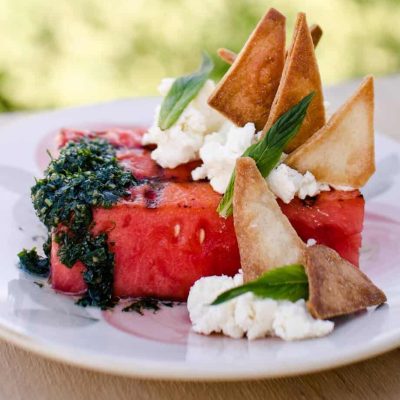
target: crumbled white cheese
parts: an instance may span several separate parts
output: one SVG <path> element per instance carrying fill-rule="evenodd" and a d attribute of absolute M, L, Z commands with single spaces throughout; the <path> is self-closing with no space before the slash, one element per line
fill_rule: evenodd
<path fill-rule="evenodd" d="M 293 169 L 283 163 L 281 163 L 271 171 L 267 178 L 268 185 L 272 192 L 285 203 L 289 203 L 297 195 L 300 199 L 304 199 L 308 196 L 315 196 L 322 191 L 329 191 L 330 189 L 329 185 L 317 181 L 313 174 L 307 171 L 304 175 Z"/>
<path fill-rule="evenodd" d="M 309 238 L 306 243 L 306 246 L 309 247 L 313 246 L 317 244 L 317 241 L 313 238 Z"/>
<path fill-rule="evenodd" d="M 220 305 L 210 306 L 210 304 L 218 295 L 227 290 L 242 284 L 243 280 L 242 274 L 238 273 L 234 278 L 223 276 L 214 276 L 202 278 L 196 282 L 190 290 L 187 305 L 194 331 L 202 334 L 221 333 L 234 338 L 239 338 L 245 335 L 251 340 L 264 337 L 268 335 L 280 337 L 285 340 L 293 340 L 324 336 L 333 331 L 334 322 L 314 319 L 307 310 L 304 300 L 300 300 L 295 303 L 287 301 L 277 301 L 270 299 L 261 299 L 256 297 L 251 293 L 247 293 Z"/>
<path fill-rule="evenodd" d="M 235 286 L 235 282 L 233 278 L 225 276 L 213 276 L 202 278 L 195 282 L 194 286 L 191 288 L 187 303 L 187 305 L 193 325 L 194 331 L 208 335 L 214 332 L 221 333 L 234 338 L 239 338 L 243 336 L 244 332 L 242 328 L 235 323 L 235 309 L 236 301 L 227 302 L 218 306 L 209 306 L 210 303 L 221 293 Z M 242 283 L 239 278 L 237 286 Z"/>
<path fill-rule="evenodd" d="M 307 310 L 304 300 L 298 300 L 296 303 L 285 301 L 280 302 L 279 309 L 275 316 L 273 323 L 273 330 L 277 336 L 285 340 L 296 340 L 324 336 L 332 332 L 334 326 L 334 322 L 314 319 Z"/>
<path fill-rule="evenodd" d="M 243 153 L 254 141 L 256 131 L 253 123 L 248 123 L 243 127 L 238 127 L 227 121 L 221 130 L 206 136 L 203 144 L 199 151 L 200 159 L 204 162 L 201 166 L 192 171 L 192 176 L 193 180 L 198 180 L 208 178 L 213 189 L 217 192 L 223 194 L 227 188 L 230 178 L 235 166 L 236 161 Z"/>
<path fill-rule="evenodd" d="M 148 131 L 143 137 L 142 143 L 145 145 L 152 144 L 156 144 L 157 148 L 151 153 L 151 157 L 161 166 L 165 168 L 174 168 L 181 164 L 197 159 L 199 150 L 203 144 L 205 135 L 219 130 L 226 119 L 208 105 L 206 101 L 215 88 L 215 83 L 211 80 L 207 80 L 205 84 L 195 99 L 192 100 L 182 113 L 176 123 L 168 129 L 162 130 L 158 127 L 158 122 L 160 107 L 157 108 L 153 124 Z M 172 78 L 163 79 L 158 89 L 162 96 L 166 96 L 174 81 Z"/>
<path fill-rule="evenodd" d="M 334 189 L 340 191 L 352 191 L 356 189 L 350 186 L 340 185 L 329 185 Z"/>
<path fill-rule="evenodd" d="M 235 312 L 235 322 L 246 334 L 248 339 L 252 340 L 274 334 L 273 325 L 274 318 L 278 308 L 278 303 L 271 299 L 258 299 L 251 293 L 247 293 L 237 298 Z"/>
<path fill-rule="evenodd" d="M 151 152 L 151 158 L 164 168 L 174 168 L 181 164 L 198 159 L 202 160 L 202 165 L 191 172 L 193 180 L 209 179 L 211 185 L 216 192 L 223 194 L 227 187 L 237 159 L 241 156 L 246 149 L 257 140 L 258 136 L 253 123 L 248 123 L 243 127 L 237 127 L 208 105 L 207 100 L 215 88 L 215 83 L 211 80 L 207 80 L 200 92 L 189 104 L 172 127 L 163 131 L 158 126 L 160 107 L 157 108 L 154 121 L 148 132 L 143 136 L 143 145 L 156 144 L 157 148 Z M 302 199 L 319 194 L 322 191 L 330 191 L 328 184 L 318 182 L 312 173 L 306 171 L 304 175 L 282 163 L 287 155 L 283 154 L 279 165 L 271 171 L 267 179 L 270 188 L 277 197 L 288 203 L 296 196 Z M 173 77 L 162 80 L 158 88 L 161 95 L 166 96 L 174 81 Z M 335 186 L 336 190 L 353 190 L 353 188 L 342 186 Z"/>

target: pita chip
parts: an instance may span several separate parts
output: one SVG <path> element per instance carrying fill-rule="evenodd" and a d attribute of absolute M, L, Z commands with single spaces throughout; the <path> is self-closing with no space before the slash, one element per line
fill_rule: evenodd
<path fill-rule="evenodd" d="M 224 48 L 219 48 L 217 51 L 218 56 L 224 61 L 229 64 L 233 64 L 233 63 L 237 57 L 237 54 L 234 52 L 228 49 Z"/>
<path fill-rule="evenodd" d="M 377 287 L 372 282 L 362 271 L 347 261 L 340 257 L 338 253 L 328 247 L 320 245 L 316 245 L 306 248 L 306 258 L 305 269 L 308 277 L 309 285 L 309 298 L 307 306 L 312 316 L 319 319 L 328 319 L 334 317 L 353 313 L 364 309 L 368 307 L 382 304 L 387 300 L 385 294 Z"/>
<path fill-rule="evenodd" d="M 269 189 L 266 181 L 260 173 L 253 159 L 246 157 L 237 159 L 234 193 L 233 198 L 233 211 L 235 230 L 238 242 L 245 282 L 253 280 L 269 269 L 295 263 L 303 263 L 304 257 L 305 245 L 299 237 L 287 218 L 282 212 L 273 194 Z"/>
<path fill-rule="evenodd" d="M 285 159 L 286 164 L 302 173 L 309 171 L 320 181 L 333 185 L 341 185 L 356 188 L 362 187 L 375 171 L 373 114 L 374 110 L 374 93 L 373 80 L 371 76 L 364 79 L 360 86 L 350 99 L 333 115 L 327 124 Z"/>
<path fill-rule="evenodd" d="M 217 50 L 217 53 L 220 58 L 227 63 L 231 65 L 235 60 L 237 56 L 237 54 L 231 50 L 225 48 L 221 48 Z M 313 24 L 310 28 L 310 32 L 314 46 L 314 48 L 316 48 L 322 36 L 323 32 L 320 26 L 315 24 Z"/>
<path fill-rule="evenodd" d="M 322 245 L 316 245 L 308 247 L 304 244 L 280 208 L 266 181 L 259 172 L 253 159 L 246 157 L 237 159 L 233 203 L 233 211 L 234 223 L 245 282 L 255 280 L 268 270 L 290 264 L 303 264 L 308 277 L 309 287 L 309 295 L 307 306 L 312 316 L 319 319 L 327 319 L 356 312 L 386 302 L 386 296 L 362 271 L 343 258 L 334 250 Z"/>
<path fill-rule="evenodd" d="M 325 111 L 323 103 L 323 98 L 321 80 L 318 65 L 316 60 L 312 38 L 308 28 L 306 18 L 304 13 L 299 13 L 296 24 L 291 47 L 289 51 L 286 59 L 281 81 L 271 108 L 268 120 L 263 130 L 265 134 L 278 118 L 311 92 L 315 92 L 315 95 L 310 105 L 304 121 L 296 136 L 287 144 L 285 151 L 290 153 L 303 143 L 325 124 Z"/>
<path fill-rule="evenodd" d="M 284 64 L 285 48 L 285 17 L 272 7 L 258 24 L 239 54 L 208 100 L 209 105 L 223 114 L 237 125 L 242 126 L 249 122 L 254 122 L 257 130 L 261 130 L 266 123 L 274 97 L 279 85 Z"/>
<path fill-rule="evenodd" d="M 316 24 L 314 24 L 309 28 L 310 30 L 310 32 L 312 39 L 314 47 L 315 48 L 316 48 L 323 34 L 323 32 L 320 26 Z"/>

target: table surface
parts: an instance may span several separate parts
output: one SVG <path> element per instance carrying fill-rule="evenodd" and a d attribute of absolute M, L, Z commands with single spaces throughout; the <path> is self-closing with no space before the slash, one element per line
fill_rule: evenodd
<path fill-rule="evenodd" d="M 271 398 L 282 399 L 400 399 L 400 348 L 370 360 L 329 371 L 304 376 L 281 379 L 250 381 L 252 382 L 208 383 L 202 382 L 190 383 L 143 380 L 114 376 L 85 370 L 49 360 L 22 350 L 0 340 L 0 399 L 28 399 L 32 400 L 63 399 L 107 400 L 114 399 L 215 399 L 250 399 L 254 400 Z M 375 124 L 378 131 L 400 140 L 400 103 L 398 94 L 400 90 L 400 75 L 376 79 L 376 118 Z M 357 86 L 358 81 L 332 87 L 325 89 L 325 96 L 331 104 L 332 110 L 336 109 Z M 0 125 L 22 116 L 15 114 L 1 114 Z"/>

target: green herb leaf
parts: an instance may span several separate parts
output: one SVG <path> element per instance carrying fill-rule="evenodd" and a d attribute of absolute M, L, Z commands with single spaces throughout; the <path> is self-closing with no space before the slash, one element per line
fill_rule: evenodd
<path fill-rule="evenodd" d="M 309 105 L 314 95 L 313 91 L 280 117 L 273 125 L 260 141 L 252 145 L 243 153 L 242 157 L 250 157 L 254 159 L 259 170 L 263 177 L 267 177 L 271 171 L 279 161 L 285 146 L 296 134 L 300 128 L 306 114 Z M 234 207 L 232 206 L 235 177 L 235 172 L 233 172 L 227 189 L 217 208 L 218 213 L 223 217 L 227 217 L 231 215 Z"/>
<path fill-rule="evenodd" d="M 31 249 L 33 250 L 28 250 L 24 249 L 20 252 L 18 254 L 20 268 L 29 273 L 37 276 L 44 277 L 48 277 L 50 272 L 50 265 L 48 257 L 43 257 L 39 256 L 35 248 Z"/>
<path fill-rule="evenodd" d="M 303 266 L 299 264 L 294 264 L 272 269 L 265 273 L 258 279 L 248 283 L 226 291 L 221 294 L 213 301 L 212 305 L 217 305 L 223 303 L 250 291 L 259 298 L 269 298 L 277 300 L 283 300 L 296 301 L 300 299 L 308 299 L 308 279 Z"/>
<path fill-rule="evenodd" d="M 205 53 L 203 53 L 202 65 L 199 70 L 192 74 L 178 78 L 174 82 L 167 95 L 162 102 L 159 117 L 158 125 L 163 130 L 170 128 L 178 119 L 187 106 L 196 96 L 204 85 L 214 67 L 212 59 Z"/>

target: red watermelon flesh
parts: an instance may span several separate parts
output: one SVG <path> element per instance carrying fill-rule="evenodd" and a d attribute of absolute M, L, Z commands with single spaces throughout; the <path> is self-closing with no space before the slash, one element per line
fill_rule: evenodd
<path fill-rule="evenodd" d="M 336 250 L 341 256 L 357 266 L 359 265 L 359 252 L 361 245 L 361 235 L 363 227 L 365 200 L 358 190 L 352 191 L 337 191 L 323 192 L 316 197 L 303 200 L 296 198 L 288 204 L 279 201 L 280 206 L 301 238 L 306 242 L 311 238 L 315 239 L 318 244 L 323 244 Z"/>
<path fill-rule="evenodd" d="M 117 151 L 117 158 L 124 167 L 130 171 L 138 180 L 147 179 L 155 179 L 164 181 L 185 182 L 192 181 L 191 175 L 191 171 L 200 165 L 200 161 L 195 161 L 183 164 L 173 169 L 165 169 L 160 167 L 151 157 L 151 151 L 144 148 L 137 148 L 133 149 L 125 149 Z"/>
<path fill-rule="evenodd" d="M 197 165 L 196 161 L 171 170 L 160 168 L 151 158 L 149 149 L 139 147 L 134 140 L 114 141 L 117 148 L 117 156 L 121 163 L 140 179 L 151 179 L 151 183 L 145 184 L 133 189 L 131 198 L 120 202 L 110 209 L 94 209 L 94 233 L 108 232 L 111 248 L 115 254 L 114 295 L 119 296 L 152 296 L 181 300 L 186 298 L 190 286 L 201 276 L 226 274 L 231 276 L 238 271 L 240 261 L 232 219 L 224 220 L 217 215 L 216 210 L 220 197 L 206 182 L 191 182 L 190 172 Z M 336 250 L 341 256 L 358 266 L 364 214 L 364 200 L 358 191 L 332 191 L 322 193 L 317 197 L 304 200 L 296 198 L 289 205 L 279 201 L 281 207 L 302 239 L 306 241 L 311 238 Z M 52 284 L 55 289 L 70 293 L 79 293 L 85 286 L 81 274 L 83 267 L 79 262 L 70 270 L 59 262 L 54 246 L 52 253 Z M 137 137 L 137 132 L 133 130 L 130 136 Z M 70 130 L 69 140 L 75 140 Z"/>
<path fill-rule="evenodd" d="M 129 148 L 141 148 L 142 146 L 141 142 L 143 134 L 147 131 L 145 128 L 137 127 L 133 129 L 126 129 L 114 128 L 102 130 L 96 130 L 96 131 L 84 129 L 62 129 L 58 136 L 58 143 L 59 147 L 63 147 L 70 141 L 77 141 L 84 137 L 92 139 L 97 138 L 104 139 L 111 143 L 113 146 Z"/>
<path fill-rule="evenodd" d="M 221 197 L 206 182 L 201 183 L 164 183 L 144 184 L 134 189 L 129 200 L 122 201 L 110 209 L 94 209 L 94 234 L 107 231 L 110 247 L 115 255 L 114 286 L 114 294 L 121 297 L 150 296 L 180 300 L 185 300 L 193 283 L 203 276 L 224 274 L 233 275 L 239 270 L 240 260 L 232 218 L 226 219 L 220 218 L 215 210 Z M 70 270 L 59 262 L 55 249 L 52 255 L 52 284 L 55 289 L 65 292 L 81 291 L 83 281 L 80 265 L 76 265 Z"/>
<path fill-rule="evenodd" d="M 126 169 L 130 170 L 137 179 L 150 179 L 165 180 L 179 182 L 184 182 L 191 181 L 191 171 L 200 165 L 200 161 L 193 161 L 179 166 L 173 169 L 165 168 L 161 168 L 151 157 L 151 148 L 144 148 L 141 144 L 141 139 L 146 130 L 142 128 L 122 129 L 116 128 L 100 131 L 69 129 L 62 129 L 58 137 L 58 144 L 60 148 L 64 146 L 70 141 L 77 141 L 84 137 L 92 139 L 97 138 L 106 140 L 116 147 L 117 153 L 117 158 Z"/>
<path fill-rule="evenodd" d="M 182 300 L 186 298 L 189 289 L 194 282 L 202 276 L 223 274 L 232 275 L 238 271 L 240 261 L 232 219 L 220 219 L 215 211 L 220 198 L 207 183 L 159 183 L 139 186 L 133 190 L 131 199 L 122 201 L 110 209 L 95 209 L 94 214 L 94 233 L 108 232 L 110 246 L 115 255 L 114 294 L 121 297 L 136 296 L 152 296 Z M 311 238 L 334 249 L 345 258 L 357 266 L 360 245 L 364 205 L 364 201 L 357 191 L 352 192 L 328 192 L 318 197 L 312 205 L 297 199 L 289 204 L 280 204 L 284 212 L 304 241 Z M 78 293 L 85 287 L 81 273 L 84 267 L 78 262 L 71 270 L 61 264 L 57 256 L 57 246 L 53 241 L 52 256 L 52 286 L 61 292 Z"/>
<path fill-rule="evenodd" d="M 53 239 L 51 250 L 51 283 L 53 288 L 58 291 L 69 294 L 77 294 L 84 293 L 86 289 L 86 285 L 83 279 L 82 274 L 85 268 L 81 262 L 78 262 L 71 268 L 66 267 L 59 259 L 57 254 L 59 249 L 59 245 Z"/>

